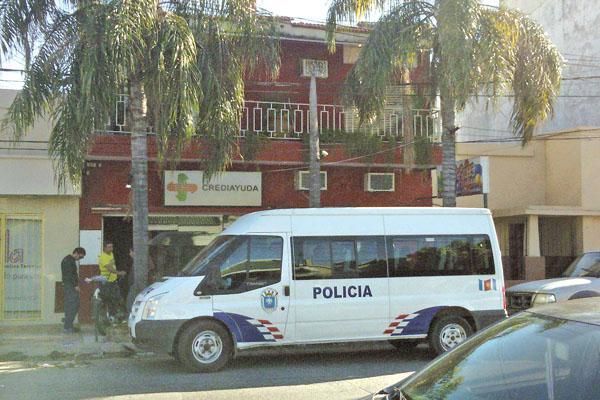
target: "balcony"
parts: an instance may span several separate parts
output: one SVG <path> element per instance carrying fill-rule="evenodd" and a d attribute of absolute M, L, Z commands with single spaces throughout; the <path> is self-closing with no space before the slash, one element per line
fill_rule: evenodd
<path fill-rule="evenodd" d="M 340 105 L 334 105 L 318 104 L 317 109 L 320 132 L 327 130 L 347 132 L 353 132 L 359 128 L 380 136 L 384 141 L 393 138 L 397 140 L 405 140 L 411 129 L 414 137 L 426 137 L 433 142 L 439 142 L 441 137 L 440 132 L 438 110 L 415 109 L 409 110 L 409 115 L 405 115 L 405 110 L 398 108 L 386 108 L 378 119 L 373 123 L 360 126 L 357 111 Z M 272 139 L 300 139 L 310 132 L 310 107 L 308 103 L 286 103 L 280 102 L 246 101 L 242 113 L 240 123 L 240 136 L 244 137 L 250 134 L 256 134 L 260 133 Z"/>
<path fill-rule="evenodd" d="M 393 139 L 403 141 L 408 137 L 419 138 L 426 137 L 432 142 L 441 142 L 441 129 L 438 111 L 433 109 L 407 109 L 399 105 L 388 106 L 374 123 L 360 125 L 357 110 L 339 105 L 318 104 L 317 108 L 320 131 L 353 132 L 359 129 L 370 132 L 384 140 Z M 246 100 L 241 115 L 239 136 L 244 137 L 251 134 L 261 134 L 266 137 L 274 139 L 294 139 L 299 140 L 310 132 L 310 105 L 305 103 L 275 102 Z M 127 95 L 119 95 L 115 105 L 115 111 L 105 128 L 97 133 L 103 134 L 124 135 L 128 134 L 127 101 Z"/>

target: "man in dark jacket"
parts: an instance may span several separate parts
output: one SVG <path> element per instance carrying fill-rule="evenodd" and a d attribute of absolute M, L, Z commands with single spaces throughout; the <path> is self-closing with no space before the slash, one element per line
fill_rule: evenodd
<path fill-rule="evenodd" d="M 73 250 L 72 254 L 66 256 L 61 263 L 62 278 L 64 293 L 64 311 L 65 315 L 64 320 L 64 329 L 65 333 L 75 333 L 76 331 L 73 325 L 74 318 L 78 312 L 80 300 L 79 293 L 79 279 L 77 261 L 78 261 L 85 257 L 86 253 L 85 249 L 78 247 Z"/>

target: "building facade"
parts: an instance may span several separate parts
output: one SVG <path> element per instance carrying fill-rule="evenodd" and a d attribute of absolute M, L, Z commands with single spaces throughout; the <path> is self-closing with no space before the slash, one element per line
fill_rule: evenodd
<path fill-rule="evenodd" d="M 324 138 L 353 133 L 358 127 L 358 119 L 353 110 L 342 105 L 341 96 L 345 79 L 356 60 L 368 32 L 360 28 L 347 28 L 337 37 L 337 51 L 332 55 L 327 49 L 324 26 L 299 23 L 280 17 L 281 51 L 280 73 L 275 82 L 266 82 L 251 77 L 246 80 L 246 100 L 240 123 L 239 139 L 240 151 L 228 170 L 207 182 L 203 180 L 201 157 L 208 150 L 198 143 L 186 150 L 178 164 L 160 166 L 157 162 L 154 137 L 149 136 L 149 216 L 152 268 L 157 276 L 175 273 L 193 253 L 206 244 L 240 215 L 264 209 L 308 207 L 308 163 L 307 143 L 309 128 L 309 78 L 303 76 L 304 60 L 316 60 L 326 65 L 327 77 L 317 81 L 319 123 L 322 135 L 322 147 L 328 154 L 321 160 L 322 180 L 321 203 L 323 207 L 394 206 L 432 206 L 429 169 L 440 160 L 435 151 L 427 164 L 409 167 L 404 163 L 402 141 L 406 128 L 433 139 L 436 133 L 437 115 L 430 110 L 408 110 L 397 104 L 388 106 L 379 121 L 367 127 L 380 138 L 376 149 L 358 154 L 350 151 L 337 140 Z M 91 253 L 82 264 L 82 275 L 94 273 L 102 242 L 114 241 L 117 267 L 127 269 L 131 262 L 128 252 L 132 242 L 131 199 L 128 184 L 130 169 L 130 138 L 113 131 L 98 137 L 88 156 L 83 177 L 80 207 L 80 226 L 81 244 Z M 181 246 L 179 252 L 168 247 L 177 243 Z"/>
<path fill-rule="evenodd" d="M 0 325 L 12 324 L 51 323 L 59 322 L 62 316 L 61 259 L 79 245 L 79 190 L 69 185 L 59 189 L 56 183 L 51 161 L 48 156 L 48 140 L 51 127 L 48 121 L 38 121 L 30 133 L 16 144 L 11 143 L 11 139 L 6 133 L 0 134 Z M 0 94 L 0 118 L 3 118 L 17 91 L 1 89 Z"/>
<path fill-rule="evenodd" d="M 560 276 L 575 257 L 583 252 L 600 250 L 600 178 L 597 173 L 600 167 L 600 130 L 583 128 L 541 136 L 524 147 L 517 143 L 499 143 L 459 144 L 457 148 L 457 159 L 468 159 L 483 156 L 489 158 L 489 207 L 492 211 L 504 260 L 506 278 L 510 281 L 534 280 Z M 482 207 L 483 195 L 458 197 L 458 207 Z"/>

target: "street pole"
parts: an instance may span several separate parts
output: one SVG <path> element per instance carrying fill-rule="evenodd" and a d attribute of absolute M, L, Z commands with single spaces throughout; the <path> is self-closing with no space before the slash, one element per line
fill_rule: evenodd
<path fill-rule="evenodd" d="M 316 79 L 316 74 L 314 68 L 311 75 L 310 88 L 310 94 L 309 98 L 310 106 L 310 142 L 309 149 L 310 147 L 309 182 L 309 207 L 314 208 L 319 208 L 320 206 L 321 183 L 320 174 L 320 153 L 319 134 L 317 102 Z"/>

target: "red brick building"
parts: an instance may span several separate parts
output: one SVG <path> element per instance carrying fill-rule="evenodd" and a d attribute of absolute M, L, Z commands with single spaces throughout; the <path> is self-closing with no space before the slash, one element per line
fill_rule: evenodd
<path fill-rule="evenodd" d="M 347 29 L 338 36 L 337 52 L 328 53 L 323 26 L 296 23 L 288 19 L 280 19 L 279 27 L 282 34 L 280 74 L 274 83 L 248 79 L 246 83 L 246 106 L 240 122 L 240 145 L 243 150 L 248 137 L 260 133 L 262 138 L 252 157 L 237 155 L 230 169 L 220 178 L 216 178 L 219 188 L 227 189 L 250 183 L 257 188 L 251 196 L 226 190 L 208 195 L 193 203 L 191 189 L 182 205 L 170 205 L 177 189 L 191 187 L 199 192 L 204 189 L 202 184 L 175 182 L 177 175 L 167 171 L 201 171 L 200 155 L 202 148 L 188 149 L 177 166 L 160 169 L 156 162 L 156 147 L 153 138 L 149 137 L 149 188 L 150 234 L 153 246 L 165 249 L 175 241 L 193 241 L 183 246 L 190 252 L 205 244 L 237 216 L 262 209 L 308 207 L 307 176 L 300 172 L 308 170 L 306 142 L 301 139 L 308 134 L 309 79 L 302 76 L 303 59 L 327 61 L 328 78 L 317 80 L 320 128 L 332 131 L 351 131 L 357 127 L 355 113 L 341 105 L 341 94 L 345 78 L 352 67 L 368 32 L 360 28 Z M 340 144 L 322 144 L 328 154 L 322 161 L 322 170 L 326 176 L 326 187 L 321 191 L 322 206 L 432 206 L 429 166 L 407 169 L 403 162 L 401 146 L 383 143 L 375 155 L 367 156 L 353 156 Z M 96 267 L 95 262 L 103 240 L 114 240 L 117 265 L 125 270 L 130 261 L 127 254 L 131 245 L 130 194 L 128 183 L 130 168 L 130 141 L 127 135 L 107 134 L 98 138 L 89 153 L 83 177 L 80 210 L 81 243 L 90 253 L 84 262 L 83 274 L 92 274 Z M 406 118 L 400 105 L 387 108 L 375 129 L 383 138 L 398 137 L 393 143 L 400 143 Z M 424 122 L 434 127 L 436 120 L 429 110 L 412 110 L 413 128 L 422 128 Z M 435 151 L 431 164 L 439 162 L 439 155 Z M 151 255 L 156 262 L 167 253 Z M 174 255 L 181 265 L 183 257 L 180 252 Z M 432 129 L 414 133 L 431 135 Z M 245 172 L 250 174 L 238 175 L 230 172 Z"/>

